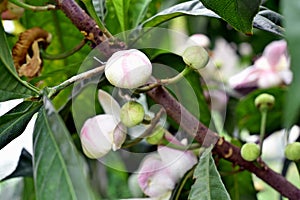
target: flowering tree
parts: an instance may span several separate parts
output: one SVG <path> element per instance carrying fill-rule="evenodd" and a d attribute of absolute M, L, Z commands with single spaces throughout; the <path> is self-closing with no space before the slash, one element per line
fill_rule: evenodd
<path fill-rule="evenodd" d="M 13 108 L 0 113 L 0 152 L 1 158 L 0 181 L 1 195 L 6 199 L 138 199 L 252 199 L 275 198 L 262 194 L 267 190 L 259 185 L 258 178 L 273 188 L 277 195 L 292 199 L 300 199 L 299 180 L 291 180 L 285 175 L 288 169 L 298 171 L 300 164 L 300 146 L 298 135 L 295 139 L 292 134 L 297 131 L 299 102 L 297 89 L 300 72 L 297 67 L 299 43 L 297 35 L 299 4 L 296 0 L 281 3 L 277 8 L 281 8 L 283 15 L 267 8 L 271 1 L 235 1 L 231 0 L 215 1 L 201 0 L 181 1 L 143 0 L 139 1 L 103 0 L 33 1 L 1 0 L 0 11 L 3 22 L 0 26 L 0 93 L 1 109 L 12 100 L 18 99 Z M 277 171 L 267 155 L 269 146 L 283 151 L 275 156 L 282 170 Z M 7 162 L 11 145 L 17 155 L 13 165 Z M 284 136 L 284 143 L 279 137 L 271 144 L 266 141 L 280 131 Z M 23 142 L 15 143 L 29 131 L 29 148 Z"/>

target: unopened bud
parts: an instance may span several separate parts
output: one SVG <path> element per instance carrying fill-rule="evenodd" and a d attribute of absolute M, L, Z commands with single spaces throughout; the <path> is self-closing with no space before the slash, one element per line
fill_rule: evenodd
<path fill-rule="evenodd" d="M 127 50 L 119 51 L 113 54 L 107 61 L 105 69 L 105 73 L 106 77 L 111 84 L 118 87 L 122 88 L 131 89 L 139 87 L 147 83 L 152 73 L 152 65 L 150 61 L 146 55 L 140 51 L 135 49 L 130 49 L 132 50 Z"/>
<path fill-rule="evenodd" d="M 256 97 L 254 102 L 256 107 L 261 111 L 267 110 L 271 109 L 274 105 L 275 104 L 275 100 L 274 96 L 271 95 L 266 93 L 263 93 Z"/>
<path fill-rule="evenodd" d="M 243 145 L 241 149 L 241 155 L 243 159 L 250 162 L 255 160 L 259 157 L 260 153 L 260 149 L 258 145 L 254 143 L 247 143 Z"/>
<path fill-rule="evenodd" d="M 145 112 L 143 106 L 139 103 L 135 101 L 130 101 L 128 102 L 122 106 L 120 115 L 121 121 L 125 126 L 130 127 L 137 125 L 143 121 L 145 114 Z"/>
<path fill-rule="evenodd" d="M 154 145 L 159 144 L 159 143 L 163 137 L 164 135 L 164 129 L 163 127 L 159 125 L 160 126 L 156 126 L 154 129 L 152 134 L 146 138 L 146 141 L 150 144 Z"/>
<path fill-rule="evenodd" d="M 295 161 L 298 160 L 300 160 L 300 142 L 293 142 L 295 143 L 288 144 L 285 149 L 285 155 L 287 159 Z"/>
<path fill-rule="evenodd" d="M 186 49 L 183 54 L 182 57 L 185 63 L 190 67 L 196 70 L 200 69 L 206 66 L 209 60 L 209 56 L 207 52 L 203 47 L 199 46 L 191 46 Z"/>

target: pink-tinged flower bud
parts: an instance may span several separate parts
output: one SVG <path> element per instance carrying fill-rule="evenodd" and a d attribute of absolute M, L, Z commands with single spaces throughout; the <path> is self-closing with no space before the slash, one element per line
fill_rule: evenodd
<path fill-rule="evenodd" d="M 113 116 L 108 114 L 104 114 L 102 115 L 98 115 L 85 121 L 85 122 L 81 130 L 80 138 L 81 140 L 83 151 L 87 157 L 94 159 L 100 158 L 104 156 L 106 154 L 112 149 L 113 139 L 113 132 L 117 124 Z"/>
<path fill-rule="evenodd" d="M 163 163 L 157 155 L 152 154 L 147 157 L 143 160 L 142 165 L 139 171 L 138 176 L 138 181 L 139 185 L 144 193 L 150 197 L 153 198 L 164 197 L 168 197 L 171 193 L 175 186 L 175 182 L 172 178 L 169 169 L 165 167 Z"/>
<path fill-rule="evenodd" d="M 108 59 L 105 69 L 105 73 L 106 77 L 111 84 L 118 87 L 122 88 L 131 89 L 136 88 L 145 84 L 146 84 L 150 77 L 152 72 L 152 65 L 150 61 L 146 55 L 140 51 L 135 49 L 130 49 L 132 50 L 127 50 L 119 51 L 115 53 Z"/>
<path fill-rule="evenodd" d="M 198 45 L 202 47 L 209 47 L 210 43 L 210 40 L 206 35 L 202 34 L 194 34 L 192 35 L 188 38 L 187 43 L 191 46 Z"/>

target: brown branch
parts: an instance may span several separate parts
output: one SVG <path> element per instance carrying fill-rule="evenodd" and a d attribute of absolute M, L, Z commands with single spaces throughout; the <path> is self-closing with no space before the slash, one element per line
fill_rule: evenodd
<path fill-rule="evenodd" d="M 182 106 L 173 96 L 162 87 L 157 87 L 146 93 L 157 103 L 161 104 L 165 109 L 168 115 L 176 121 L 181 127 L 185 131 L 192 136 L 201 144 L 208 147 L 211 144 L 216 144 L 212 152 L 222 158 L 223 158 L 253 173 L 267 183 L 284 196 L 292 200 L 300 199 L 300 190 L 293 185 L 282 176 L 271 169 L 262 161 L 256 162 L 248 162 L 242 159 L 239 148 L 226 141 L 210 130 L 205 126 Z M 78 28 L 78 29 L 94 37 L 89 38 L 96 46 L 102 43 L 107 39 L 93 20 L 72 0 L 57 0 L 57 2 L 60 7 Z M 112 46 L 106 45 L 101 49 L 106 55 L 110 55 L 118 49 L 118 46 Z M 125 45 L 120 45 L 119 50 L 124 49 Z"/>
<path fill-rule="evenodd" d="M 85 37 L 88 40 L 92 42 L 92 47 L 97 47 L 106 58 L 108 58 L 115 52 L 126 48 L 126 44 L 114 38 L 107 38 L 106 36 L 96 23 L 74 0 L 56 0 L 57 5 L 81 32 Z"/>
<path fill-rule="evenodd" d="M 215 133 L 210 130 L 205 126 L 195 117 L 190 113 L 172 96 L 162 87 L 159 87 L 152 90 L 147 93 L 154 101 L 164 107 L 168 115 L 176 121 L 184 131 L 186 131 L 189 135 L 194 136 L 197 141 L 205 146 L 209 146 L 211 144 L 216 144 L 213 149 L 213 153 L 217 154 L 218 156 L 227 160 L 253 173 L 267 183 L 284 196 L 290 199 L 295 200 L 300 199 L 300 190 L 293 185 L 282 176 L 271 169 L 261 160 L 258 163 L 254 162 L 248 162 L 244 160 L 240 155 L 240 148 L 237 147 L 226 141 Z"/>

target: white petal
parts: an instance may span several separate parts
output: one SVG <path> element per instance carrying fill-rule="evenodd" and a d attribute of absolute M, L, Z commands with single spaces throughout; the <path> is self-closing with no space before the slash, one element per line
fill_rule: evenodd
<path fill-rule="evenodd" d="M 163 146 L 159 146 L 158 148 L 158 152 L 164 164 L 169 170 L 174 180 L 177 181 L 181 178 L 183 177 L 183 175 L 197 163 L 197 159 L 195 155 L 190 151 L 183 151 L 170 148 Z"/>
<path fill-rule="evenodd" d="M 99 91 L 98 89 L 98 99 L 103 109 L 106 114 L 109 114 L 115 117 L 116 121 L 119 122 L 120 120 L 120 111 L 121 109 L 119 104 L 110 94 L 105 91 L 100 89 Z"/>

